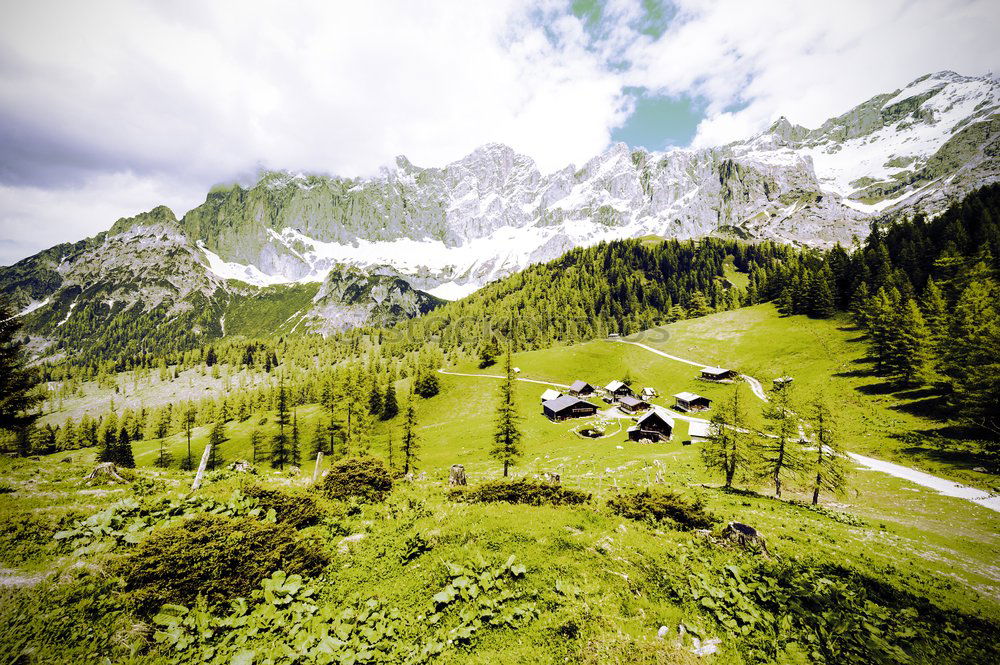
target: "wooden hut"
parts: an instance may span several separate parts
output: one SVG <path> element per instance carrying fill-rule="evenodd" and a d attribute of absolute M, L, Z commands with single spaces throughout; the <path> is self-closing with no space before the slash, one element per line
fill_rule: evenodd
<path fill-rule="evenodd" d="M 689 423 L 688 435 L 692 442 L 704 442 L 714 437 L 712 423 L 700 420 L 691 420 Z"/>
<path fill-rule="evenodd" d="M 598 411 L 598 406 L 589 402 L 577 398 L 572 396 L 565 395 L 542 403 L 544 416 L 554 421 L 560 421 L 572 418 L 576 418 L 593 416 Z"/>
<path fill-rule="evenodd" d="M 630 387 L 621 381 L 615 380 L 606 385 L 605 389 L 609 395 L 618 398 L 625 396 L 635 396 Z"/>
<path fill-rule="evenodd" d="M 647 410 L 648 410 L 650 406 L 648 402 L 626 394 L 618 399 L 618 404 L 621 411 L 632 414 Z"/>
<path fill-rule="evenodd" d="M 628 429 L 628 436 L 631 441 L 649 441 L 658 442 L 670 440 L 674 427 L 674 420 L 669 416 L 654 410 L 641 417 L 636 424 Z"/>
<path fill-rule="evenodd" d="M 675 409 L 687 412 L 704 411 L 710 409 L 711 400 L 705 397 L 689 392 L 683 392 L 674 395 L 675 401 Z"/>
<path fill-rule="evenodd" d="M 562 393 L 554 389 L 546 389 L 541 395 L 541 402 L 544 403 L 544 402 L 554 400 L 562 396 Z"/>
<path fill-rule="evenodd" d="M 582 380 L 575 380 L 568 390 L 570 395 L 579 396 L 587 396 L 592 394 L 596 391 L 594 386 Z"/>
<path fill-rule="evenodd" d="M 734 370 L 716 367 L 704 367 L 701 371 L 700 376 L 702 379 L 714 381 L 723 381 L 735 379 L 738 373 Z"/>

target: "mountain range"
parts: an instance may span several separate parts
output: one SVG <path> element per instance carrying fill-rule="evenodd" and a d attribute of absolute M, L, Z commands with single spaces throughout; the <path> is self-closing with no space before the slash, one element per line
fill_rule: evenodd
<path fill-rule="evenodd" d="M 456 162 L 437 168 L 416 167 L 403 156 L 372 178 L 350 178 L 268 171 L 252 183 L 213 187 L 203 203 L 179 218 L 165 206 L 116 222 L 108 231 L 82 241 L 55 246 L 0 270 L 0 291 L 12 296 L 37 355 L 53 355 L 98 342 L 109 330 L 152 341 L 166 330 L 191 341 L 234 334 L 306 331 L 325 333 L 361 325 L 390 323 L 427 312 L 443 299 L 461 298 L 489 282 L 560 255 L 571 248 L 617 238 L 653 236 L 687 238 L 722 235 L 824 247 L 865 235 L 870 224 L 920 212 L 932 215 L 969 192 L 998 179 L 1000 172 L 1000 82 L 992 76 L 970 77 L 942 71 L 919 78 L 903 88 L 876 96 L 811 130 L 781 118 L 757 136 L 718 147 L 651 152 L 617 143 L 586 163 L 543 175 L 530 159 L 501 144 L 486 144 Z"/>

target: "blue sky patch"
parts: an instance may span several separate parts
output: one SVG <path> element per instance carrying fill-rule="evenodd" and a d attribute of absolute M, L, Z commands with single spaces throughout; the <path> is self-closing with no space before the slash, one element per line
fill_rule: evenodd
<path fill-rule="evenodd" d="M 645 88 L 625 88 L 625 93 L 631 95 L 635 101 L 635 109 L 622 126 L 612 130 L 612 140 L 624 142 L 633 148 L 643 147 L 649 150 L 663 150 L 670 147 L 688 146 L 695 135 L 698 124 L 705 116 L 705 104 L 688 96 L 672 97 L 650 94 Z"/>

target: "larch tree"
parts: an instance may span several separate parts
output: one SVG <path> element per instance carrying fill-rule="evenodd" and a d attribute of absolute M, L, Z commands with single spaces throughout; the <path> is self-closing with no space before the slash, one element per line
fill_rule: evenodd
<path fill-rule="evenodd" d="M 0 300 L 0 430 L 5 430 L 16 434 L 31 429 L 40 414 L 34 410 L 43 399 L 36 389 L 38 381 L 37 371 L 28 366 L 23 343 L 18 337 L 21 327 L 21 323 L 11 302 L 5 295 Z"/>
<path fill-rule="evenodd" d="M 264 459 L 264 438 L 260 431 L 255 428 L 251 433 L 250 441 L 252 449 L 253 463 L 255 464 Z"/>
<path fill-rule="evenodd" d="M 283 377 L 280 379 L 276 411 L 276 423 L 278 427 L 278 432 L 273 438 L 270 458 L 272 467 L 282 470 L 288 461 L 289 453 L 289 439 L 286 429 L 290 423 L 288 407 L 288 398 Z"/>
<path fill-rule="evenodd" d="M 226 430 L 225 422 L 219 419 L 213 426 L 210 432 L 209 438 L 210 450 L 207 467 L 210 471 L 218 468 L 225 462 L 223 453 L 221 449 L 222 445 L 229 440 Z"/>
<path fill-rule="evenodd" d="M 792 385 L 786 385 L 781 388 L 770 392 L 770 403 L 765 407 L 764 415 L 772 424 L 772 435 L 759 438 L 760 456 L 760 475 L 774 483 L 776 497 L 781 497 L 783 479 L 791 474 L 800 472 L 803 467 L 801 438 L 799 430 L 799 420 L 792 408 Z"/>
<path fill-rule="evenodd" d="M 750 460 L 753 436 L 747 429 L 748 419 L 744 402 L 744 385 L 738 382 L 734 386 L 730 396 L 713 415 L 711 419 L 711 438 L 702 445 L 701 456 L 706 469 L 721 473 L 725 480 L 725 487 L 730 489 L 735 478 Z"/>
<path fill-rule="evenodd" d="M 297 421 L 297 413 L 293 407 L 292 414 L 292 419 L 291 432 L 289 440 L 289 461 L 292 466 L 301 467 L 301 440 L 300 432 Z"/>
<path fill-rule="evenodd" d="M 825 395 L 819 394 L 811 401 L 809 414 L 814 437 L 811 470 L 813 477 L 812 505 L 818 505 L 821 490 L 839 494 L 847 487 L 848 467 L 845 454 L 839 443 L 837 433 L 835 416 Z"/>
<path fill-rule="evenodd" d="M 491 457 L 503 465 L 503 476 L 508 477 L 510 466 L 515 465 L 522 455 L 522 433 L 520 429 L 515 396 L 515 380 L 512 362 L 512 355 L 510 345 L 508 345 L 505 356 L 505 377 L 500 387 L 499 394 L 499 403 L 496 414 L 494 438 L 494 445 L 490 452 Z"/>
<path fill-rule="evenodd" d="M 398 414 L 399 409 L 394 381 L 394 377 L 390 375 L 387 384 L 383 400 L 381 418 L 384 421 L 390 420 Z"/>
<path fill-rule="evenodd" d="M 416 431 L 417 426 L 413 393 L 411 392 L 407 401 L 402 429 L 401 446 L 401 451 L 403 455 L 403 471 L 404 475 L 408 474 L 413 469 L 415 469 L 415 464 L 418 460 L 419 446 L 419 438 Z"/>
<path fill-rule="evenodd" d="M 915 301 L 908 299 L 902 306 L 897 318 L 897 323 L 891 331 L 891 357 L 890 365 L 894 374 L 906 385 L 921 385 L 929 382 L 931 378 L 932 356 L 932 338 L 923 316 Z"/>

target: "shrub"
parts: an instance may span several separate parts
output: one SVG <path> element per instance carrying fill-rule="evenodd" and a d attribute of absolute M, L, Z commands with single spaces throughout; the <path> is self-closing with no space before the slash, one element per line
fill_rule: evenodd
<path fill-rule="evenodd" d="M 718 520 L 704 510 L 704 504 L 699 500 L 690 501 L 676 493 L 668 492 L 656 492 L 646 489 L 633 494 L 620 495 L 609 499 L 607 505 L 616 514 L 629 519 L 654 523 L 658 523 L 669 520 L 681 529 L 709 528 Z"/>
<path fill-rule="evenodd" d="M 257 500 L 258 505 L 266 511 L 273 509 L 278 523 L 287 524 L 297 529 L 316 524 L 322 516 L 322 512 L 313 497 L 300 493 L 288 493 L 273 489 L 267 489 L 252 485 L 243 489 L 244 494 Z"/>
<path fill-rule="evenodd" d="M 9 565 L 18 565 L 41 558 L 53 543 L 53 536 L 56 531 L 56 526 L 52 521 L 43 519 L 31 513 L 16 513 L 0 517 L 0 561 Z"/>
<path fill-rule="evenodd" d="M 319 487 L 330 499 L 347 500 L 354 498 L 367 503 L 375 503 L 383 501 L 392 490 L 393 483 L 390 473 L 381 460 L 369 457 L 363 458 L 347 458 L 334 463 Z"/>
<path fill-rule="evenodd" d="M 143 541 L 117 565 L 131 602 L 141 612 L 152 611 L 167 602 L 192 603 L 200 594 L 213 604 L 229 598 L 248 595 L 275 570 L 283 570 L 290 574 L 317 575 L 329 562 L 329 556 L 317 546 L 298 539 L 291 526 L 246 518 L 235 518 L 207 514 L 193 517 L 155 531 Z"/>
<path fill-rule="evenodd" d="M 455 488 L 448 493 L 453 500 L 471 503 L 488 503 L 503 502 L 513 504 L 544 505 L 577 505 L 589 502 L 591 494 L 576 490 L 568 489 L 556 484 L 532 482 L 525 478 L 513 481 L 502 480 L 487 482 L 471 489 Z"/>

